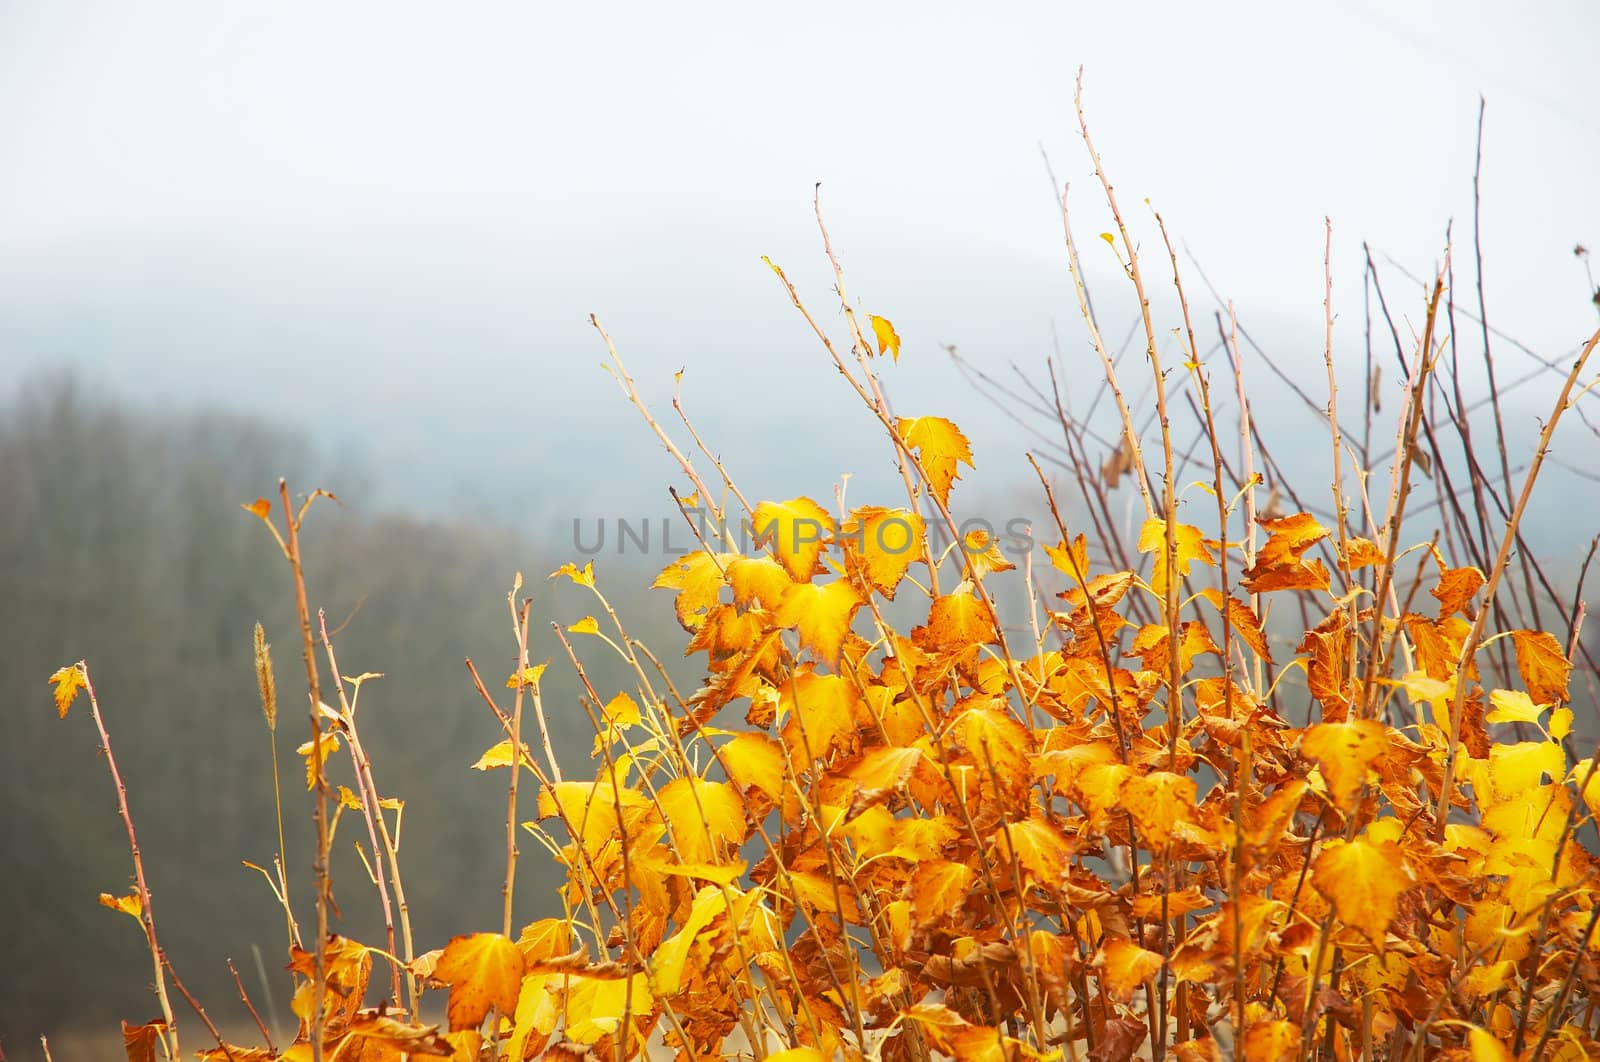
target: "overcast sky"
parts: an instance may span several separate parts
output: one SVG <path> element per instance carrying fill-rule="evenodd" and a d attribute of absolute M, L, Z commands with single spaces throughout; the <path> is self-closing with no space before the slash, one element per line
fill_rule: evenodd
<path fill-rule="evenodd" d="M 215 307 L 250 296 L 279 317 L 272 356 L 292 364 L 297 343 L 325 360 L 388 299 L 436 295 L 438 318 L 377 325 L 365 344 L 407 352 L 394 374 L 424 379 L 450 428 L 445 368 L 490 348 L 551 380 L 568 380 L 575 347 L 587 356 L 565 399 L 541 410 L 558 421 L 602 400 L 623 417 L 583 318 L 592 310 L 619 324 L 634 373 L 658 382 L 693 358 L 711 320 L 782 322 L 778 347 L 798 338 L 757 257 L 771 253 L 826 300 L 809 199 L 820 180 L 830 224 L 868 308 L 926 325 L 907 334 L 907 350 L 934 361 L 940 342 L 984 340 L 978 319 L 996 315 L 1034 339 L 1073 319 L 1041 145 L 1073 189 L 1083 236 L 1104 228 L 1072 113 L 1073 76 L 1084 65 L 1091 128 L 1131 215 L 1147 195 L 1242 313 L 1320 324 L 1323 216 L 1334 220 L 1338 307 L 1347 322 L 1359 315 L 1361 240 L 1424 272 L 1439 258 L 1447 220 L 1470 250 L 1471 178 L 1479 93 L 1488 98 L 1483 175 L 1483 234 L 1494 323 L 1556 356 L 1595 326 L 1573 244 L 1600 243 L 1599 7 L 1593 3 L 1073 4 L 814 3 L 800 4 L 25 3 L 0 1 L 0 236 L 4 369 L 70 356 L 50 331 L 96 321 L 126 331 L 133 311 L 172 319 L 135 347 L 69 352 L 137 381 L 130 359 L 174 358 L 189 378 L 216 361 L 199 396 L 238 400 L 242 325 Z M 303 290 L 309 285 L 348 311 L 337 323 Z M 707 354 L 716 373 L 740 364 Z M 736 385 L 712 400 L 749 399 Z M 974 328 L 954 335 L 957 312 Z"/>

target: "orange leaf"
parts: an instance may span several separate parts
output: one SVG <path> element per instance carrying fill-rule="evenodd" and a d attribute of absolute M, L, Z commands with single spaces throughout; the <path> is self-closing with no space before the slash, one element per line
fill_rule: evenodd
<path fill-rule="evenodd" d="M 126 1055 L 129 1062 L 157 1062 L 157 1046 L 162 1040 L 162 1034 L 166 1027 L 166 1022 L 160 1018 L 145 1024 L 134 1026 L 123 1020 L 122 1025 Z"/>
<path fill-rule="evenodd" d="M 125 896 L 117 897 L 104 893 L 99 894 L 99 903 L 106 907 L 129 915 L 136 920 L 142 920 L 143 904 L 140 895 L 135 891 Z"/>
<path fill-rule="evenodd" d="M 1528 693 L 1536 703 L 1542 704 L 1569 701 L 1568 683 L 1571 666 L 1560 644 L 1552 634 L 1527 630 L 1511 631 L 1516 651 L 1518 669 Z"/>
<path fill-rule="evenodd" d="M 959 590 L 937 598 L 930 608 L 928 624 L 923 635 L 927 648 L 949 652 L 969 649 L 996 641 L 997 635 L 992 614 L 984 602 L 972 594 Z"/>
<path fill-rule="evenodd" d="M 1113 997 L 1124 1003 L 1130 1001 L 1136 989 L 1151 978 L 1162 967 L 1163 961 L 1161 954 L 1142 948 L 1126 938 L 1108 937 L 1102 944 L 1093 964 L 1100 970 L 1103 984 Z"/>
<path fill-rule="evenodd" d="M 905 509 L 886 509 L 878 507 L 860 507 L 853 511 L 837 535 L 848 554 L 859 559 L 858 564 L 867 581 L 884 596 L 892 599 L 896 588 L 913 562 L 921 558 L 924 549 L 926 532 L 923 519 L 919 514 Z"/>
<path fill-rule="evenodd" d="M 718 558 L 701 550 L 674 559 L 666 565 L 652 584 L 652 588 L 668 588 L 679 590 L 675 603 L 677 618 L 685 630 L 694 631 L 703 623 L 707 611 L 719 601 L 724 582 L 723 570 L 718 564 L 732 559 L 728 554 Z"/>
<path fill-rule="evenodd" d="M 976 871 L 967 864 L 941 859 L 936 859 L 917 864 L 910 885 L 913 918 L 920 925 L 928 925 L 947 916 L 963 904 L 972 885 L 976 879 Z"/>
<path fill-rule="evenodd" d="M 1275 518 L 1258 518 L 1259 525 L 1269 531 L 1269 538 L 1257 554 L 1255 564 L 1244 572 L 1241 581 L 1252 593 L 1296 589 L 1328 590 L 1330 574 L 1320 560 L 1303 561 L 1303 553 L 1330 533 L 1308 513 L 1298 513 Z"/>
<path fill-rule="evenodd" d="M 720 758 L 731 781 L 742 790 L 757 788 L 775 801 L 779 799 L 783 789 L 786 765 L 782 748 L 765 734 L 749 732 L 737 735 L 720 749 Z"/>
<path fill-rule="evenodd" d="M 434 977 L 449 986 L 447 1016 L 451 1031 L 472 1029 L 480 1025 L 491 1009 L 504 1016 L 514 1014 L 525 965 L 523 954 L 509 938 L 497 933 L 477 933 L 455 937 L 448 943 L 435 968 Z"/>
<path fill-rule="evenodd" d="M 941 417 L 917 417 L 913 418 L 897 418 L 896 430 L 905 446 L 916 453 L 919 463 L 926 474 L 930 489 L 943 505 L 947 505 L 951 486 L 959 476 L 959 464 L 964 463 L 970 467 L 974 466 L 969 442 L 953 422 Z"/>
<path fill-rule="evenodd" d="M 1392 842 L 1373 843 L 1359 837 L 1349 842 L 1330 842 L 1325 845 L 1313 865 L 1313 879 L 1318 890 L 1332 902 L 1341 921 L 1363 931 L 1375 946 L 1382 947 L 1389 926 L 1395 917 L 1398 898 L 1412 885 L 1412 878 L 1404 863 L 1399 846 Z"/>
<path fill-rule="evenodd" d="M 777 618 L 780 625 L 794 628 L 799 635 L 801 645 L 811 650 L 817 659 L 834 666 L 838 665 L 840 653 L 855 613 L 863 602 L 855 589 L 843 578 L 823 584 L 797 583 L 786 592 Z"/>
<path fill-rule="evenodd" d="M 1282 1020 L 1258 1021 L 1248 1027 L 1244 1038 L 1243 1051 L 1244 1062 L 1290 1062 L 1298 1057 L 1302 1029 L 1298 1024 Z"/>
<path fill-rule="evenodd" d="M 794 583 L 785 568 L 769 556 L 762 555 L 758 557 L 737 557 L 727 563 L 728 582 L 733 589 L 735 604 L 743 610 L 753 606 L 776 611 L 781 604 L 784 594 Z"/>
<path fill-rule="evenodd" d="M 1195 781 L 1190 777 L 1162 771 L 1130 778 L 1122 787 L 1121 802 L 1139 828 L 1139 840 L 1144 847 L 1156 852 L 1165 846 L 1179 823 L 1193 822 L 1197 789 Z"/>
<path fill-rule="evenodd" d="M 756 508 L 751 522 L 757 545 L 772 548 L 789 576 L 796 582 L 808 582 L 818 569 L 818 560 L 828 537 L 835 529 L 834 521 L 823 508 L 809 498 L 797 497 L 785 502 L 762 502 Z"/>
<path fill-rule="evenodd" d="M 1301 749 L 1305 755 L 1317 761 L 1336 803 L 1347 812 L 1353 807 L 1353 798 L 1365 782 L 1368 767 L 1388 750 L 1389 740 L 1386 728 L 1376 720 L 1355 720 L 1347 722 L 1319 724 L 1308 729 L 1302 738 Z"/>

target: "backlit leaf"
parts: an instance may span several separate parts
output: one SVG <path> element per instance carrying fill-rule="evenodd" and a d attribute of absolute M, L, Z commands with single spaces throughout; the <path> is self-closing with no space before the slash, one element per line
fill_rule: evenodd
<path fill-rule="evenodd" d="M 818 569 L 818 559 L 835 527 L 832 517 L 817 503 L 806 497 L 797 497 L 784 502 L 762 502 L 756 507 L 751 524 L 758 545 L 771 548 L 793 581 L 802 583 L 809 581 Z"/>
<path fill-rule="evenodd" d="M 524 955 L 509 938 L 497 933 L 477 933 L 451 938 L 433 971 L 435 978 L 449 986 L 447 1014 L 450 1029 L 457 1030 L 477 1028 L 492 1009 L 504 1016 L 514 1015 L 524 970 Z"/>
<path fill-rule="evenodd" d="M 897 363 L 901 345 L 901 339 L 888 319 L 872 313 L 868 318 L 878 346 L 878 354 L 890 353 Z"/>
<path fill-rule="evenodd" d="M 928 479 L 930 489 L 943 505 L 947 505 L 952 483 L 959 478 L 959 464 L 974 468 L 970 444 L 955 424 L 945 418 L 935 417 L 897 418 L 896 429 L 905 446 L 914 452 Z"/>
<path fill-rule="evenodd" d="M 1399 846 L 1392 842 L 1373 843 L 1358 837 L 1351 842 L 1327 842 L 1313 865 L 1313 879 L 1318 890 L 1332 902 L 1341 921 L 1363 931 L 1375 946 L 1382 946 L 1388 929 L 1396 914 L 1398 898 L 1413 882 L 1404 863 Z"/>
<path fill-rule="evenodd" d="M 82 664 L 75 664 L 59 669 L 50 676 L 50 681 L 54 688 L 54 698 L 59 717 L 64 718 L 77 693 L 84 686 Z"/>
<path fill-rule="evenodd" d="M 1317 762 L 1336 803 L 1347 811 L 1353 806 L 1354 797 L 1365 782 L 1369 766 L 1388 750 L 1388 736 L 1386 728 L 1376 720 L 1354 720 L 1347 722 L 1319 724 L 1308 729 L 1302 738 L 1301 749 L 1304 754 Z"/>

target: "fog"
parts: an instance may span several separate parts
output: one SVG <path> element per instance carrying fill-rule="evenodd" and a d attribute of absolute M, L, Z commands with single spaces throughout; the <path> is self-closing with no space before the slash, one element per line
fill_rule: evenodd
<path fill-rule="evenodd" d="M 1206 365 L 1231 388 L 1215 315 L 1238 312 L 1256 419 L 1280 459 L 1326 497 L 1327 435 L 1273 367 L 1323 403 L 1324 218 L 1331 220 L 1335 361 L 1355 419 L 1366 369 L 1370 250 L 1404 346 L 1421 322 L 1420 286 L 1451 255 L 1464 389 L 1487 395 L 1477 311 L 1478 250 L 1513 468 L 1519 475 L 1557 384 L 1538 361 L 1563 362 L 1597 323 L 1578 243 L 1600 244 L 1600 120 L 1591 111 L 1600 10 L 1577 0 L 1528 13 L 1485 3 L 1206 8 L 1163 2 L 1126 10 L 1084 5 L 815 4 L 800 8 L 407 4 L 0 3 L 0 601 L 10 816 L 3 837 L 12 936 L 0 938 L 0 1040 L 16 1058 L 40 1031 L 56 1037 L 149 1017 L 141 939 L 94 899 L 122 888 L 127 856 L 86 721 L 52 714 L 44 678 L 78 656 L 105 661 L 103 692 L 164 871 L 156 892 L 194 923 L 172 933 L 174 959 L 210 989 L 225 948 L 240 963 L 258 938 L 278 965 L 271 900 L 237 869 L 275 848 L 247 646 L 256 619 L 282 647 L 280 682 L 296 672 L 286 584 L 263 533 L 235 508 L 291 474 L 298 489 L 334 489 L 319 562 L 329 615 L 351 619 L 348 672 L 391 671 L 394 731 L 375 742 L 415 806 L 419 912 L 480 917 L 496 904 L 499 814 L 493 785 L 465 767 L 498 736 L 460 668 L 467 654 L 506 665 L 504 595 L 519 568 L 535 587 L 539 628 L 594 608 L 546 587 L 544 574 L 577 555 L 573 523 L 671 517 L 686 480 L 608 372 L 596 314 L 654 414 L 683 441 L 672 395 L 750 498 L 807 496 L 894 505 L 899 487 L 889 447 L 761 256 L 784 268 L 822 328 L 844 330 L 812 201 L 816 194 L 855 303 L 894 321 L 905 348 L 882 372 L 896 413 L 955 418 L 974 444 L 957 500 L 996 522 L 1039 508 L 1027 451 L 1049 455 L 1061 428 L 1029 406 L 1053 359 L 1069 407 L 1082 411 L 1105 380 L 1072 290 L 1052 172 L 1065 185 L 1098 319 L 1119 344 L 1138 309 L 1100 232 L 1111 227 L 1072 109 L 1080 66 L 1091 131 L 1145 255 L 1161 335 L 1182 323 L 1147 198 L 1174 234 Z M 1526 536 L 1568 578 L 1596 530 L 1594 396 L 1559 440 Z M 642 590 L 663 557 L 599 557 L 612 597 L 670 648 L 680 637 L 665 597 Z M 1401 394 L 1392 342 L 1379 322 L 1383 435 Z M 588 748 L 569 676 L 567 748 Z M 350 932 L 372 928 L 350 866 Z M 1008 390 L 977 388 L 946 348 Z M 1480 100 L 1484 100 L 1480 203 L 1473 202 Z"/>

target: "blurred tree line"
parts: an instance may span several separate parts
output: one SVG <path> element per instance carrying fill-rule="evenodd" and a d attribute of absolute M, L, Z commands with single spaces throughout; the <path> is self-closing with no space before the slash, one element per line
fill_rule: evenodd
<path fill-rule="evenodd" d="M 361 502 L 372 479 L 282 429 L 226 412 L 140 412 L 99 400 L 70 377 L 26 381 L 0 410 L 0 795 L 4 866 L 0 885 L 0 1042 L 14 1049 L 45 1035 L 103 1032 L 156 1015 L 148 956 L 137 924 L 97 904 L 97 894 L 128 892 L 133 871 L 112 785 L 84 702 L 59 721 L 46 679 L 58 667 L 87 658 L 139 831 L 160 937 L 180 974 L 218 1022 L 232 1028 L 248 1020 L 224 964 L 231 956 L 263 1013 L 267 1005 L 251 948 L 261 952 L 280 1028 L 289 1027 L 284 922 L 264 881 L 240 860 L 270 867 L 277 850 L 270 751 L 252 663 L 252 629 L 259 620 L 273 645 L 280 706 L 277 733 L 288 855 L 302 930 L 314 923 L 308 899 L 312 841 L 304 765 L 294 751 L 307 735 L 303 666 L 288 569 L 270 535 L 239 503 L 275 492 L 281 474 L 298 493 L 326 487 L 343 501 L 313 505 L 305 538 L 311 606 L 325 608 L 344 674 L 385 673 L 363 687 L 358 718 L 381 792 L 405 800 L 401 858 L 419 951 L 443 945 L 448 934 L 499 928 L 506 772 L 468 769 L 502 734 L 465 673 L 469 655 L 505 705 L 516 652 L 506 595 L 519 568 L 535 601 L 533 661 L 554 657 L 543 688 L 559 752 L 570 762 L 589 756 L 593 736 L 572 669 L 548 628 L 597 611 L 586 590 L 543 578 L 575 553 L 569 542 L 541 550 L 506 530 L 366 511 Z M 681 660 L 682 639 L 665 593 L 642 602 L 655 556 L 602 560 L 602 584 L 631 626 L 667 661 Z M 340 932 L 369 943 L 383 940 L 379 908 L 352 842 L 365 836 L 350 820 L 339 833 L 334 866 Z M 526 919 L 556 912 L 554 867 L 529 837 L 518 879 L 518 915 Z M 576 641 L 601 696 L 632 687 L 627 674 L 589 638 Z M 334 783 L 351 781 L 343 751 L 330 768 Z"/>

